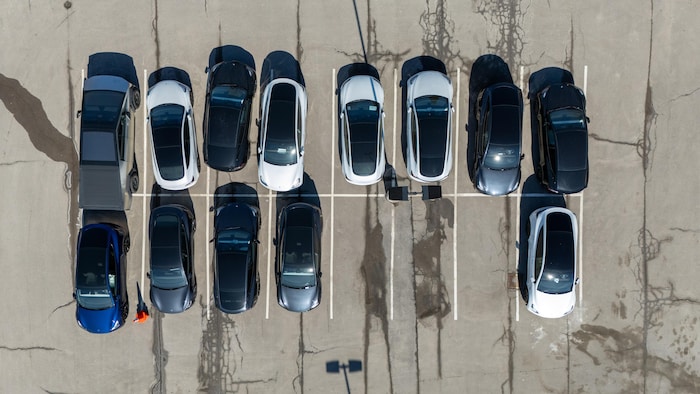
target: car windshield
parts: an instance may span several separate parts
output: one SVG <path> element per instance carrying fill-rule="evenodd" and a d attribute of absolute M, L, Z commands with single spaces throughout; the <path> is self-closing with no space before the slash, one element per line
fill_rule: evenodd
<path fill-rule="evenodd" d="M 297 163 L 297 146 L 295 134 L 296 128 L 296 91 L 294 86 L 286 84 L 277 84 L 272 89 L 267 120 L 267 133 L 265 137 L 265 143 L 264 160 L 269 163 L 275 165 L 291 165 Z"/>
<path fill-rule="evenodd" d="M 575 274 L 574 270 L 575 262 L 575 252 L 572 225 L 571 220 L 568 215 L 561 213 L 553 213 L 547 216 L 547 232 L 545 256 L 545 261 L 540 281 L 537 288 L 539 291 L 550 294 L 562 294 L 570 292 L 573 287 Z"/>
<path fill-rule="evenodd" d="M 113 307 L 114 302 L 111 296 L 107 281 L 106 256 L 106 251 L 104 247 L 82 246 L 79 252 L 80 259 L 76 269 L 76 300 L 81 307 L 92 310 L 101 310 Z"/>
<path fill-rule="evenodd" d="M 439 96 L 423 96 L 416 99 L 414 104 L 418 126 L 419 144 L 418 148 L 421 172 L 424 176 L 435 176 L 439 175 L 443 172 L 445 163 L 448 137 L 449 103 L 447 98 Z"/>
<path fill-rule="evenodd" d="M 585 116 L 583 112 L 577 109 L 566 108 L 568 109 L 561 109 L 553 111 L 549 114 L 552 126 L 555 130 L 576 129 L 584 129 L 586 124 Z"/>
<path fill-rule="evenodd" d="M 281 285 L 287 287 L 302 289 L 316 285 L 316 280 L 313 256 L 313 242 L 312 229 L 308 227 L 296 226 L 289 226 L 286 230 L 286 238 L 284 241 L 282 269 L 281 276 Z"/>
<path fill-rule="evenodd" d="M 84 162 L 88 161 L 97 164 L 96 162 L 101 163 L 116 163 L 117 157 L 115 135 L 114 131 L 84 131 L 81 135 L 81 161 Z"/>
<path fill-rule="evenodd" d="M 365 176 L 374 173 L 376 167 L 378 155 L 379 129 L 380 116 L 378 103 L 373 101 L 366 100 L 353 102 L 346 104 L 347 122 L 348 122 L 351 159 L 351 163 L 354 173 L 358 175 Z"/>
<path fill-rule="evenodd" d="M 187 285 L 187 281 L 182 264 L 182 258 L 181 253 L 185 253 L 185 249 L 181 249 L 180 241 L 181 237 L 180 230 L 181 227 L 179 219 L 173 215 L 161 215 L 156 218 L 150 240 L 151 250 L 151 282 L 153 286 L 162 289 L 175 289 L 183 287 Z"/>
<path fill-rule="evenodd" d="M 174 104 L 164 104 L 151 109 L 150 120 L 156 160 L 160 174 L 163 179 L 171 181 L 181 179 L 184 175 L 182 128 L 184 116 L 184 107 Z"/>
<path fill-rule="evenodd" d="M 82 128 L 92 130 L 108 130 L 112 131 L 116 130 L 124 99 L 124 93 L 112 91 L 88 91 L 84 93 L 83 103 L 83 107 L 80 115 Z"/>
<path fill-rule="evenodd" d="M 211 99 L 209 113 L 209 129 L 208 142 L 214 146 L 227 147 L 237 147 L 237 136 L 247 124 L 247 118 L 246 114 L 249 103 L 245 101 L 246 95 L 246 91 L 240 88 L 228 86 L 216 86 L 211 93 Z"/>
<path fill-rule="evenodd" d="M 491 169 L 504 170 L 518 167 L 520 159 L 519 145 L 507 145 L 489 144 L 487 152 L 484 158 L 484 166 Z"/>

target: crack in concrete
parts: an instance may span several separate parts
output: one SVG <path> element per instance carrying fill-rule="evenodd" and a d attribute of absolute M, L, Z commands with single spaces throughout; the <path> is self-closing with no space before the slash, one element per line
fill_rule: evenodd
<path fill-rule="evenodd" d="M 685 233 L 700 233 L 700 229 L 689 229 L 677 227 L 671 227 L 670 230 L 673 231 L 677 231 Z"/>
<path fill-rule="evenodd" d="M 409 53 L 411 49 L 407 49 L 401 52 L 393 52 L 384 48 L 384 46 L 378 41 L 376 31 L 376 20 L 372 18 L 371 7 L 371 1 L 367 0 L 367 25 L 366 29 L 367 33 L 366 48 L 367 59 L 368 63 L 374 65 L 382 75 L 387 65 L 378 66 L 384 62 L 392 64 L 394 68 L 398 68 L 401 59 Z M 340 53 L 351 58 L 353 63 L 362 63 L 365 61 L 364 54 L 360 52 L 353 52 L 337 51 Z"/>
<path fill-rule="evenodd" d="M 156 47 L 155 51 L 156 63 L 156 70 L 160 68 L 160 45 L 158 27 L 158 0 L 154 0 L 154 16 L 152 20 L 152 30 L 154 38 L 155 47 Z"/>
<path fill-rule="evenodd" d="M 150 388 L 150 392 L 163 394 L 168 392 L 166 386 L 166 374 L 165 367 L 168 361 L 168 351 L 164 349 L 164 345 L 162 327 L 163 313 L 154 308 L 152 309 L 151 316 L 153 323 L 153 340 L 152 351 L 154 358 L 154 382 Z"/>
<path fill-rule="evenodd" d="M 390 393 L 394 392 L 391 358 L 391 348 L 389 340 L 388 314 L 387 307 L 387 288 L 388 280 L 386 272 L 386 257 L 383 247 L 383 228 L 379 219 L 379 199 L 375 199 L 373 216 L 371 210 L 372 199 L 368 196 L 366 203 L 364 222 L 365 236 L 365 249 L 361 264 L 360 271 L 365 283 L 365 317 L 363 333 L 363 344 L 364 348 L 363 357 L 363 374 L 365 393 L 368 389 L 368 379 L 370 332 L 373 318 L 379 319 L 385 343 L 387 356 L 387 368 L 389 379 Z M 376 222 L 375 226 L 371 226 L 371 217 L 375 218 Z"/>
<path fill-rule="evenodd" d="M 296 46 L 296 57 L 297 61 L 301 64 L 304 51 L 301 40 L 301 22 L 300 24 L 301 16 L 301 0 L 297 0 L 296 13 L 296 37 L 297 41 Z"/>
<path fill-rule="evenodd" d="M 480 14 L 486 21 L 493 25 L 498 27 L 499 33 L 495 42 L 487 41 L 487 50 L 499 55 L 509 64 L 513 66 L 523 63 L 522 55 L 524 47 L 526 43 L 524 40 L 525 33 L 522 24 L 527 11 L 521 10 L 521 2 L 517 0 L 482 0 L 476 3 L 476 13 Z"/>
<path fill-rule="evenodd" d="M 43 161 L 37 160 L 14 160 L 16 161 L 4 162 L 0 162 L 0 166 L 13 166 L 17 164 L 36 163 L 43 163 Z"/>
<path fill-rule="evenodd" d="M 47 351 L 57 351 L 62 352 L 62 350 L 56 348 L 50 347 L 41 346 L 19 347 L 12 347 L 4 346 L 0 345 L 0 350 L 4 350 L 12 352 L 19 351 L 32 351 L 36 350 Z"/>
<path fill-rule="evenodd" d="M 506 343 L 508 347 L 508 379 L 501 384 L 501 392 L 505 393 L 505 386 L 508 385 L 508 393 L 512 394 L 514 389 L 513 385 L 514 369 L 515 335 L 513 328 L 512 314 L 513 302 L 519 302 L 517 295 L 515 298 L 508 296 L 508 316 L 507 327 L 504 327 L 504 332 L 499 340 Z M 499 219 L 499 230 L 501 242 L 501 249 L 502 253 L 505 257 L 504 262 L 505 272 L 508 272 L 510 261 L 510 252 L 511 216 L 511 199 L 504 199 L 504 218 Z"/>
<path fill-rule="evenodd" d="M 303 329 L 303 312 L 299 316 L 299 328 L 300 332 L 299 336 L 298 351 L 297 360 L 296 360 L 298 371 L 297 375 L 292 382 L 295 392 L 304 393 L 304 355 L 305 351 Z M 296 390 L 295 382 L 299 382 L 299 391 Z"/>
<path fill-rule="evenodd" d="M 574 69 L 573 61 L 574 45 L 574 31 L 573 16 L 571 16 L 570 21 L 570 40 L 569 47 L 565 49 L 565 59 L 563 63 L 568 70 L 573 71 Z"/>
<path fill-rule="evenodd" d="M 595 133 L 589 133 L 589 137 L 597 141 L 602 142 L 607 142 L 607 143 L 623 145 L 627 146 L 638 147 L 640 143 L 639 141 L 635 142 L 620 141 L 609 139 L 602 137 Z"/>
<path fill-rule="evenodd" d="M 447 9 L 447 0 L 438 0 L 434 10 L 431 10 L 430 1 L 426 0 L 426 4 L 427 10 L 422 13 L 419 20 L 419 24 L 424 32 L 422 40 L 423 50 L 423 54 L 435 57 L 443 61 L 449 73 L 461 66 L 466 67 L 473 62 L 469 59 L 461 55 L 461 51 L 452 49 L 452 43 L 456 44 L 459 42 L 454 38 L 455 22 L 450 18 L 450 14 Z"/>
<path fill-rule="evenodd" d="M 53 309 L 51 313 L 49 314 L 49 318 L 57 311 L 65 307 L 72 305 L 75 301 L 73 298 L 72 300 L 64 304 L 60 305 Z"/>
<path fill-rule="evenodd" d="M 698 87 L 687 93 L 682 94 L 670 100 L 669 99 L 669 103 L 672 103 L 676 101 L 693 95 L 697 92 L 700 91 L 700 87 Z"/>

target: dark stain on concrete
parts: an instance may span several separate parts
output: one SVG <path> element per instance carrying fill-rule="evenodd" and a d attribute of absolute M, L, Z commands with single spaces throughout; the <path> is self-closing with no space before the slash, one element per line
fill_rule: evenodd
<path fill-rule="evenodd" d="M 75 250 L 77 238 L 78 206 L 78 155 L 72 138 L 65 136 L 52 124 L 47 115 L 40 100 L 21 85 L 19 81 L 0 74 L 0 99 L 19 124 L 23 127 L 35 149 L 45 154 L 49 159 L 66 164 L 66 180 L 65 185 L 70 201 L 70 208 L 68 216 L 71 251 L 71 272 L 74 272 L 75 256 Z M 69 93 L 72 98 L 72 82 L 69 77 Z M 74 118 L 75 112 L 69 113 L 69 119 Z M 68 63 L 68 72 L 70 77 L 70 63 Z M 71 135 L 73 126 L 71 120 Z"/>
<path fill-rule="evenodd" d="M 154 0 L 154 16 L 152 20 L 152 33 L 154 38 L 155 48 L 156 65 L 156 69 L 160 69 L 160 46 L 158 26 L 158 0 Z"/>
<path fill-rule="evenodd" d="M 365 284 L 365 318 L 363 336 L 364 341 L 363 370 L 365 393 L 368 388 L 368 366 L 370 335 L 373 318 L 380 320 L 385 343 L 387 355 L 387 369 L 389 377 L 390 393 L 394 392 L 391 362 L 391 348 L 388 335 L 387 287 L 388 281 L 386 270 L 386 255 L 383 248 L 383 228 L 378 219 L 373 227 L 371 218 L 378 218 L 379 200 L 372 201 L 368 196 L 366 204 L 364 221 L 365 237 L 365 249 L 360 268 Z M 374 211 L 372 211 L 372 205 L 374 205 Z"/>
<path fill-rule="evenodd" d="M 566 69 L 573 72 L 574 68 L 574 63 L 573 59 L 574 53 L 574 27 L 573 16 L 571 16 L 570 21 L 570 32 L 569 30 L 570 40 L 569 47 L 565 49 L 565 59 L 563 64 Z"/>
<path fill-rule="evenodd" d="M 525 33 L 522 25 L 525 14 L 521 7 L 521 1 L 517 0 L 477 0 L 474 5 L 475 11 L 483 17 L 488 22 L 492 25 L 498 27 L 498 35 L 495 41 L 487 41 L 487 49 L 484 53 L 489 52 L 494 53 L 502 57 L 509 65 L 514 66 L 519 64 L 523 64 L 523 49 L 526 43 L 524 40 Z M 535 65 L 536 61 L 531 63 Z"/>
<path fill-rule="evenodd" d="M 20 347 L 16 347 L 0 346 L 0 350 L 2 350 L 12 352 L 21 351 L 19 352 L 34 351 L 38 350 L 43 351 L 62 351 L 60 350 L 52 347 L 38 346 Z"/>
<path fill-rule="evenodd" d="M 297 43 L 296 48 L 296 58 L 299 63 L 302 63 L 302 59 L 304 51 L 303 48 L 301 37 L 301 0 L 297 0 L 296 13 L 296 39 Z"/>
<path fill-rule="evenodd" d="M 207 307 L 204 297 L 200 296 L 199 304 L 202 308 L 201 319 L 205 326 L 202 335 L 199 354 L 200 364 L 197 373 L 199 384 L 198 391 L 205 391 L 211 393 L 219 393 L 230 392 L 234 389 L 236 365 L 233 359 L 232 354 L 235 346 L 242 353 L 240 340 L 236 331 L 235 322 L 227 315 L 216 309 L 210 311 L 210 317 L 208 321 L 206 313 Z"/>
<path fill-rule="evenodd" d="M 293 380 L 293 385 L 296 389 L 298 383 L 299 391 L 300 393 L 304 393 L 304 362 L 305 348 L 304 341 L 303 318 L 303 313 L 299 313 L 299 334 L 298 349 L 297 364 L 298 372 L 297 376 Z"/>
<path fill-rule="evenodd" d="M 150 388 L 150 392 L 153 394 L 157 393 L 164 394 L 168 392 L 166 386 L 166 372 L 165 367 L 168 361 L 168 352 L 164 347 L 162 327 L 163 314 L 155 308 L 151 308 L 151 318 L 153 322 L 153 338 L 152 351 L 154 358 L 154 382 Z"/>
<path fill-rule="evenodd" d="M 425 33 L 422 39 L 423 54 L 435 57 L 443 61 L 449 73 L 461 66 L 466 67 L 472 63 L 471 60 L 461 55 L 459 50 L 456 51 L 451 47 L 458 42 L 454 37 L 455 23 L 450 17 L 447 6 L 447 0 L 438 0 L 434 9 L 431 9 L 429 0 L 425 2 L 427 9 L 420 15 L 419 24 Z"/>
<path fill-rule="evenodd" d="M 443 318 L 452 311 L 447 289 L 441 267 L 441 246 L 446 237 L 443 221 L 452 221 L 454 216 L 454 206 L 450 200 L 441 199 L 434 201 L 426 201 L 426 217 L 427 223 L 426 232 L 413 246 L 413 252 L 416 312 L 416 319 L 420 320 L 435 317 L 438 331 L 436 339 L 437 343 L 437 358 L 438 376 L 442 379 L 442 351 L 441 344 L 443 324 Z"/>
<path fill-rule="evenodd" d="M 367 62 L 377 68 L 382 75 L 387 67 L 398 68 L 401 61 L 410 51 L 410 48 L 400 52 L 393 52 L 385 48 L 380 42 L 377 37 L 376 30 L 376 21 L 372 16 L 371 0 L 367 0 L 367 25 L 365 29 L 367 33 L 365 42 L 366 46 Z M 363 63 L 365 60 L 363 53 L 360 51 L 350 53 L 343 51 L 338 51 L 351 59 L 353 63 Z"/>

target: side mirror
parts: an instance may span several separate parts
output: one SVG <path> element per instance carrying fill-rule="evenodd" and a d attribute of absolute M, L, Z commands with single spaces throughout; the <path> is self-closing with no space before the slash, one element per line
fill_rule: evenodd
<path fill-rule="evenodd" d="M 209 243 L 213 243 L 215 240 L 215 238 L 213 238 L 209 240 Z"/>
<path fill-rule="evenodd" d="M 274 246 L 277 246 L 277 238 L 273 238 L 273 239 L 272 241 Z"/>
<path fill-rule="evenodd" d="M 525 154 L 521 154 L 520 157 L 521 162 L 525 157 Z"/>
<path fill-rule="evenodd" d="M 323 273 L 321 272 L 319 272 L 319 277 L 322 277 Z"/>
<path fill-rule="evenodd" d="M 80 118 L 82 110 L 78 110 L 76 114 L 76 118 Z"/>
<path fill-rule="evenodd" d="M 204 70 L 205 73 L 208 73 L 209 69 L 209 68 L 207 65 Z"/>
<path fill-rule="evenodd" d="M 150 272 L 147 272 L 146 275 L 150 280 L 151 276 Z"/>
<path fill-rule="evenodd" d="M 256 119 L 255 122 L 256 126 L 259 127 L 260 127 L 260 119 Z"/>
<path fill-rule="evenodd" d="M 520 249 L 520 245 L 519 241 L 516 241 L 515 243 L 516 249 Z"/>
<path fill-rule="evenodd" d="M 256 244 L 260 244 L 260 243 L 259 239 L 255 239 L 254 241 Z"/>
<path fill-rule="evenodd" d="M 574 282 L 574 285 L 578 285 L 580 281 L 580 278 L 577 277 Z"/>
<path fill-rule="evenodd" d="M 260 154 L 262 153 L 262 151 L 261 147 L 258 146 L 257 149 L 257 153 Z"/>
<path fill-rule="evenodd" d="M 72 295 L 75 300 L 76 298 L 76 293 L 74 292 L 73 291 Z"/>
<path fill-rule="evenodd" d="M 534 284 L 536 282 L 535 279 L 536 278 L 532 278 L 531 277 L 530 282 Z"/>

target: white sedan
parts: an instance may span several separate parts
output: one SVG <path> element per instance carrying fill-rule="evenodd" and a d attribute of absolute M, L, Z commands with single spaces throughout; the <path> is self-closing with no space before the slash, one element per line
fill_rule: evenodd
<path fill-rule="evenodd" d="M 578 282 L 576 275 L 577 239 L 577 221 L 575 215 L 569 209 L 558 207 L 546 207 L 536 210 L 530 215 L 527 230 L 529 235 L 528 244 L 527 276 L 526 281 L 528 297 L 527 304 L 527 309 L 536 315 L 547 318 L 558 318 L 568 315 L 573 309 L 575 305 L 575 286 Z"/>
<path fill-rule="evenodd" d="M 260 131 L 257 150 L 258 154 L 258 173 L 260 183 L 269 189 L 284 192 L 300 187 L 303 181 L 304 167 L 303 163 L 307 104 L 307 97 L 305 89 L 300 83 L 288 78 L 275 78 L 265 87 L 261 100 L 259 127 Z"/>
<path fill-rule="evenodd" d="M 385 169 L 386 162 L 383 137 L 384 133 L 384 113 L 383 109 L 384 93 L 379 81 L 371 75 L 356 75 L 347 79 L 341 86 L 339 94 L 340 112 L 339 116 L 341 165 L 343 173 L 347 181 L 356 185 L 371 185 L 381 180 Z"/>
<path fill-rule="evenodd" d="M 441 181 L 448 176 L 452 166 L 452 115 L 453 109 L 452 102 L 453 88 L 449 77 L 441 72 L 429 70 L 419 72 L 408 79 L 407 86 L 406 120 L 407 152 L 406 164 L 409 177 L 415 181 L 427 183 Z"/>
<path fill-rule="evenodd" d="M 184 71 L 172 68 L 156 70 L 149 78 L 149 88 L 147 96 L 148 126 L 151 137 L 151 149 L 154 174 L 157 184 L 165 189 L 174 190 L 184 190 L 195 184 L 198 180 L 200 165 L 199 160 L 190 86 L 176 79 L 166 79 L 166 75 L 173 75 Z M 163 78 L 153 78 L 162 76 Z"/>

